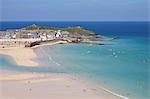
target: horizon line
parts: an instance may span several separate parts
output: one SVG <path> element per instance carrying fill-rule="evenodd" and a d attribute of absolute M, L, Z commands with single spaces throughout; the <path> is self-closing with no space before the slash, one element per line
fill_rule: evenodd
<path fill-rule="evenodd" d="M 125 20 L 120 21 L 116 20 L 116 21 L 115 20 L 111 21 L 113 20 L 109 21 L 72 21 L 74 20 L 70 21 L 66 20 L 67 21 L 63 20 L 65 21 L 59 20 L 61 21 L 57 20 L 59 21 L 50 20 L 44 21 L 46 20 L 41 21 L 43 20 L 38 21 L 36 20 L 31 21 L 33 20 L 3 20 L 5 21 L 1 20 L 0 21 L 1 22 L 146 22 L 150 22 L 150 20 L 144 21 L 146 20 L 141 20 L 137 21 L 135 20 L 131 21 L 133 20 L 123 21 Z"/>

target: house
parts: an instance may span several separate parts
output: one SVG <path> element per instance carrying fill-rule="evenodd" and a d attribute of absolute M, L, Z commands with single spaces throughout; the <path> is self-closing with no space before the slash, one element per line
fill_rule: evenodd
<path fill-rule="evenodd" d="M 62 37 L 62 34 L 60 30 L 58 30 L 55 35 L 56 38 L 58 38 Z"/>
<path fill-rule="evenodd" d="M 47 35 L 47 39 L 49 40 L 53 40 L 55 38 L 51 35 Z"/>
<path fill-rule="evenodd" d="M 67 31 L 62 31 L 62 33 L 61 31 L 62 35 L 64 38 L 69 36 L 69 32 Z"/>
<path fill-rule="evenodd" d="M 12 39 L 16 39 L 17 35 L 16 37 L 16 34 L 13 34 L 12 37 Z"/>
<path fill-rule="evenodd" d="M 46 35 L 40 35 L 41 40 L 43 41 L 47 40 L 47 39 Z"/>

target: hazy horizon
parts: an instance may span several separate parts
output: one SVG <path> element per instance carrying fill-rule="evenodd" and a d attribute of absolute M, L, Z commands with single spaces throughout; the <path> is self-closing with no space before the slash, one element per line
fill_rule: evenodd
<path fill-rule="evenodd" d="M 1 0 L 1 4 L 0 11 L 1 16 L 0 21 L 95 21 L 93 22 L 102 21 L 150 21 L 149 16 L 149 11 L 148 0 L 138 0 L 134 1 L 128 0 L 104 0 L 106 1 L 100 0 L 60 0 L 11 0 Z"/>

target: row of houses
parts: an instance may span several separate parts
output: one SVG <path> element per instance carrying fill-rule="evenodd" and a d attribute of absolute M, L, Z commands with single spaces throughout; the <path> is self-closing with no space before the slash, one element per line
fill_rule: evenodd
<path fill-rule="evenodd" d="M 54 30 L 9 30 L 5 31 L 1 31 L 0 34 L 0 39 L 32 39 L 30 38 L 35 39 L 40 38 L 42 40 L 51 40 L 55 39 L 64 38 L 69 36 L 69 32 L 65 31 L 57 30 L 58 31 Z"/>

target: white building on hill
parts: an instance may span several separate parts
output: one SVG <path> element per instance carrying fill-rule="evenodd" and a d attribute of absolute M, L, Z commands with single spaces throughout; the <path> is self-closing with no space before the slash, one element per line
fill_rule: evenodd
<path fill-rule="evenodd" d="M 55 35 L 56 38 L 58 38 L 62 37 L 62 34 L 60 30 L 59 29 Z"/>

